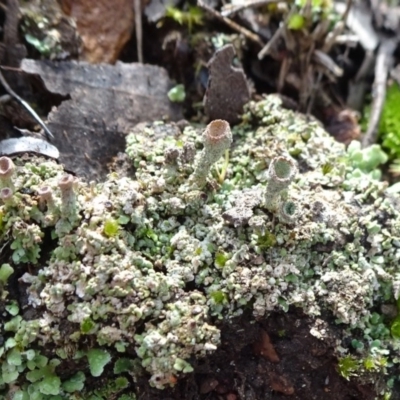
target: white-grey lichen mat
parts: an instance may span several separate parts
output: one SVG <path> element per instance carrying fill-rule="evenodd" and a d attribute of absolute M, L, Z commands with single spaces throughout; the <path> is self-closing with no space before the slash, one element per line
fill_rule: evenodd
<path fill-rule="evenodd" d="M 5 306 L 2 333 L 6 340 L 0 346 L 1 363 L 0 394 L 12 390 L 23 400 L 30 393 L 63 397 L 78 390 L 90 396 L 84 382 L 88 375 L 115 380 L 120 371 L 132 373 L 137 362 L 148 372 L 151 385 L 162 389 L 193 370 L 190 359 L 214 352 L 220 344 L 219 320 L 237 317 L 250 307 L 255 319 L 267 318 L 271 311 L 287 312 L 292 305 L 325 322 L 335 320 L 342 340 L 337 342 L 336 355 L 345 357 L 356 349 L 346 346 L 347 338 L 358 332 L 356 347 L 363 349 L 353 356 L 360 373 L 367 372 L 362 360 L 371 358 L 375 372 L 383 379 L 387 363 L 397 362 L 400 341 L 394 337 L 393 320 L 381 311 L 383 305 L 396 305 L 400 288 L 400 233 L 399 198 L 386 192 L 387 184 L 379 180 L 380 149 L 375 147 L 363 150 L 355 142 L 347 149 L 329 136 L 317 122 L 282 108 L 278 97 L 270 96 L 257 103 L 249 103 L 241 124 L 231 129 L 225 121 L 214 121 L 206 129 L 188 126 L 182 133 L 174 124 L 148 123 L 128 136 L 126 152 L 134 167 L 135 175 L 127 178 L 112 172 L 103 184 L 88 184 L 68 174 L 54 161 L 35 156 L 0 159 L 1 200 L 0 213 L 0 249 L 9 248 L 9 259 L 0 268 L 1 299 Z M 90 367 L 71 371 L 69 376 L 58 377 L 57 371 L 72 361 Z M 11 275 L 18 272 L 20 300 L 11 289 Z M 325 330 L 314 328 L 313 334 L 323 339 Z"/>

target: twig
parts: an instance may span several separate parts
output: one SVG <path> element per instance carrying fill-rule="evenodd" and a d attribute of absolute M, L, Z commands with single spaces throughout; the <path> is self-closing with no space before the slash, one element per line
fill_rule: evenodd
<path fill-rule="evenodd" d="M 218 19 L 222 21 L 226 24 L 232 29 L 242 34 L 250 40 L 254 41 L 262 47 L 264 46 L 264 44 L 258 36 L 249 30 L 241 26 L 235 22 L 228 18 L 223 16 L 217 11 L 213 9 L 213 8 L 206 4 L 201 0 L 198 0 L 197 3 L 199 7 L 205 10 L 211 14 Z"/>
<path fill-rule="evenodd" d="M 367 131 L 362 140 L 362 145 L 364 148 L 373 144 L 377 141 L 378 127 L 386 95 L 386 84 L 390 66 L 392 62 L 393 53 L 397 45 L 397 39 L 389 39 L 383 40 L 379 48 L 375 68 L 375 77 L 373 85 L 373 98 Z"/>
<path fill-rule="evenodd" d="M 366 50 L 365 54 L 364 59 L 360 67 L 354 80 L 356 82 L 363 80 L 365 80 L 370 73 L 372 73 L 372 70 L 374 65 L 376 61 L 376 57 L 373 51 Z"/>
<path fill-rule="evenodd" d="M 336 38 L 343 33 L 347 19 L 348 16 L 351 9 L 352 4 L 352 0 L 347 0 L 346 8 L 344 13 L 342 16 L 342 20 L 337 23 L 333 29 L 327 36 L 323 47 L 322 50 L 327 53 L 329 52 L 336 41 Z"/>
<path fill-rule="evenodd" d="M 279 3 L 283 2 L 287 2 L 289 0 L 248 0 L 240 4 L 226 4 L 222 7 L 221 14 L 224 17 L 228 17 L 236 13 L 248 8 L 254 8 L 262 6 L 269 4 Z"/>
<path fill-rule="evenodd" d="M 322 78 L 322 71 L 318 72 L 317 79 L 313 82 L 313 86 L 311 91 L 310 96 L 309 102 L 307 108 L 306 115 L 310 115 L 313 107 L 317 92 L 318 87 L 319 88 Z"/>
<path fill-rule="evenodd" d="M 141 0 L 133 0 L 134 5 L 135 21 L 136 42 L 138 59 L 139 63 L 143 63 L 143 34 L 142 19 Z"/>
<path fill-rule="evenodd" d="M 314 50 L 312 58 L 316 62 L 330 71 L 333 75 L 337 77 L 341 77 L 343 75 L 343 71 L 333 60 L 329 55 L 325 53 L 320 50 L 316 49 L 317 50 Z"/>
<path fill-rule="evenodd" d="M 285 28 L 284 22 L 283 24 L 282 21 L 279 27 L 275 32 L 271 38 L 261 50 L 258 54 L 258 59 L 261 60 L 267 55 L 268 55 L 272 47 L 278 40 L 281 36 Z"/>
<path fill-rule="evenodd" d="M 286 44 L 289 49 L 290 45 L 288 46 L 289 39 L 290 35 L 290 32 L 286 29 L 288 21 L 292 16 L 294 13 L 295 8 L 293 7 L 292 7 L 288 14 L 284 20 L 284 21 L 280 22 L 279 28 L 277 29 L 271 38 L 261 50 L 257 55 L 259 60 L 261 60 L 267 55 L 270 53 L 271 49 L 275 44 L 282 35 L 285 39 Z"/>
<path fill-rule="evenodd" d="M 350 12 L 353 1 L 354 0 L 347 0 L 346 7 L 344 14 L 342 15 L 342 19 L 346 24 L 348 16 Z"/>
<path fill-rule="evenodd" d="M 334 44 L 337 45 L 345 45 L 348 47 L 355 48 L 359 42 L 358 36 L 354 34 L 341 34 L 337 36 L 336 36 L 334 40 Z"/>
<path fill-rule="evenodd" d="M 37 122 L 43 129 L 46 135 L 46 137 L 49 141 L 52 137 L 54 140 L 54 136 L 34 110 L 31 107 L 27 102 L 22 99 L 19 95 L 14 92 L 8 84 L 3 75 L 2 71 L 3 67 L 0 67 L 0 82 L 8 93 L 11 96 L 24 107 Z"/>
<path fill-rule="evenodd" d="M 280 94 L 285 84 L 287 76 L 292 64 L 292 58 L 290 57 L 284 57 L 282 61 L 279 73 L 277 88 L 277 92 Z"/>

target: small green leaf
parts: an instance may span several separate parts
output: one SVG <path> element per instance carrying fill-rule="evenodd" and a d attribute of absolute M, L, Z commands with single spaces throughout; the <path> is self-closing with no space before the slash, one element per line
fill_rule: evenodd
<path fill-rule="evenodd" d="M 120 390 L 127 388 L 129 386 L 129 382 L 127 378 L 125 377 L 118 377 L 117 379 L 116 377 L 115 384 L 117 389 Z"/>
<path fill-rule="evenodd" d="M 17 332 L 18 328 L 19 329 L 22 319 L 23 318 L 19 315 L 17 316 L 16 316 L 6 323 L 4 325 L 4 330 L 6 331 Z"/>
<path fill-rule="evenodd" d="M 45 396 L 40 392 L 38 383 L 33 383 L 35 384 L 30 384 L 27 389 L 27 391 L 29 395 L 29 400 L 44 400 Z"/>
<path fill-rule="evenodd" d="M 83 372 L 79 371 L 74 375 L 63 383 L 62 386 L 63 390 L 64 390 L 69 393 L 74 393 L 72 392 L 80 391 L 83 389 L 85 380 L 86 378 Z"/>
<path fill-rule="evenodd" d="M 111 361 L 111 357 L 109 353 L 107 351 L 99 349 L 93 349 L 88 351 L 87 356 L 89 364 L 90 371 L 93 377 L 99 377 L 103 372 L 105 365 L 109 363 Z"/>
<path fill-rule="evenodd" d="M 118 352 L 123 353 L 126 351 L 126 346 L 123 342 L 119 341 L 114 344 L 114 346 Z"/>
<path fill-rule="evenodd" d="M 117 360 L 114 365 L 114 374 L 118 374 L 131 371 L 134 365 L 133 361 L 131 359 L 125 358 L 121 358 Z"/>
<path fill-rule="evenodd" d="M 124 225 L 125 225 L 130 222 L 130 217 L 125 215 L 120 215 L 117 221 L 118 221 L 119 224 Z"/>
<path fill-rule="evenodd" d="M 185 373 L 189 373 L 193 371 L 193 368 L 189 363 L 182 359 L 178 358 L 176 358 L 173 368 L 177 370 L 177 371 L 181 371 Z"/>
<path fill-rule="evenodd" d="M 13 316 L 16 316 L 19 312 L 19 308 L 18 303 L 14 300 L 13 300 L 5 306 L 6 311 Z"/>
<path fill-rule="evenodd" d="M 381 315 L 375 312 L 373 312 L 370 317 L 370 320 L 371 324 L 376 325 L 378 325 L 383 319 Z"/>
<path fill-rule="evenodd" d="M 364 348 L 364 344 L 360 341 L 356 339 L 353 339 L 351 343 L 353 348 L 357 350 L 362 350 Z"/>
<path fill-rule="evenodd" d="M 179 103 L 184 101 L 186 97 L 185 88 L 183 84 L 178 84 L 169 90 L 167 94 L 168 97 L 171 102 L 177 102 Z"/>
<path fill-rule="evenodd" d="M 18 390 L 20 391 L 15 392 L 13 397 L 12 400 L 30 400 L 29 398 L 29 394 L 25 391 Z"/>
<path fill-rule="evenodd" d="M 305 24 L 305 21 L 303 16 L 299 14 L 295 14 L 291 16 L 288 22 L 288 28 L 294 30 L 299 30 L 303 28 Z"/>
<path fill-rule="evenodd" d="M 82 322 L 80 328 L 81 332 L 85 334 L 88 334 L 96 325 L 92 319 L 88 318 L 87 318 L 83 321 Z"/>
<path fill-rule="evenodd" d="M 400 316 L 396 317 L 394 321 L 392 322 L 391 327 L 391 331 L 392 337 L 396 339 L 400 339 Z"/>
<path fill-rule="evenodd" d="M 51 376 L 45 376 L 43 380 L 39 383 L 39 388 L 40 392 L 46 395 L 58 395 L 60 391 L 61 381 L 59 377 L 54 375 L 49 375 Z"/>
<path fill-rule="evenodd" d="M 5 284 L 10 276 L 14 271 L 14 269 L 10 266 L 12 265 L 5 263 L 7 264 L 2 264 L 0 268 L 0 283 L 1 281 L 4 285 Z"/>
<path fill-rule="evenodd" d="M 13 348 L 12 350 L 8 352 L 7 357 L 7 361 L 10 365 L 19 366 L 22 364 L 22 359 L 20 351 L 16 348 Z"/>
<path fill-rule="evenodd" d="M 48 358 L 42 355 L 38 354 L 37 354 L 34 360 L 34 361 L 38 367 L 43 367 L 47 365 L 48 363 Z"/>
<path fill-rule="evenodd" d="M 28 361 L 33 360 L 35 356 L 35 351 L 31 349 L 30 349 L 25 352 L 25 355 Z"/>
<path fill-rule="evenodd" d="M 5 348 L 8 349 L 12 348 L 16 346 L 16 342 L 14 338 L 9 338 L 5 343 Z"/>
<path fill-rule="evenodd" d="M 3 363 L 2 365 L 2 369 L 1 373 L 3 381 L 6 384 L 14 382 L 18 377 L 19 374 L 16 368 L 16 366 L 8 364 L 9 363 Z"/>
<path fill-rule="evenodd" d="M 212 299 L 213 299 L 216 304 L 222 304 L 226 302 L 227 298 L 226 294 L 221 291 L 215 291 L 210 294 L 210 295 Z"/>
<path fill-rule="evenodd" d="M 43 369 L 35 369 L 31 371 L 29 371 L 26 375 L 26 379 L 29 381 L 33 383 L 38 381 L 44 377 L 45 373 Z"/>

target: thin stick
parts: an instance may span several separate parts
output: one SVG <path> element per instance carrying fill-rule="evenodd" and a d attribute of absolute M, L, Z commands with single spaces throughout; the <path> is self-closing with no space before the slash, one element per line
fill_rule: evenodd
<path fill-rule="evenodd" d="M 342 17 L 343 22 L 345 22 L 346 24 L 348 16 L 350 12 L 353 1 L 354 0 L 347 0 L 346 7 L 345 11 Z"/>
<path fill-rule="evenodd" d="M 134 5 L 135 21 L 136 42 L 138 59 L 139 63 L 143 63 L 143 34 L 142 19 L 141 0 L 133 0 Z"/>
<path fill-rule="evenodd" d="M 292 59 L 289 57 L 284 57 L 282 61 L 279 73 L 277 88 L 277 93 L 281 93 L 286 81 L 287 75 L 291 67 L 292 63 Z"/>
<path fill-rule="evenodd" d="M 343 74 L 343 69 L 338 66 L 329 55 L 325 53 L 320 50 L 316 49 L 317 50 L 314 50 L 312 58 L 316 62 L 330 71 L 333 75 L 337 77 L 341 77 Z"/>
<path fill-rule="evenodd" d="M 199 7 L 207 11 L 211 14 L 218 19 L 222 21 L 226 24 L 232 29 L 242 34 L 249 39 L 257 43 L 263 48 L 264 44 L 258 36 L 249 30 L 241 26 L 235 22 L 228 18 L 223 16 L 217 11 L 208 5 L 205 4 L 202 0 L 198 0 L 197 3 Z"/>
<path fill-rule="evenodd" d="M 0 82 L 8 93 L 11 96 L 21 104 L 30 114 L 37 122 L 43 129 L 46 135 L 47 140 L 50 140 L 50 138 L 54 138 L 54 136 L 34 110 L 31 107 L 27 102 L 22 99 L 19 95 L 14 92 L 8 84 L 3 75 L 1 69 L 2 71 L 3 67 L 0 67 Z"/>
<path fill-rule="evenodd" d="M 275 32 L 271 38 L 261 50 L 258 54 L 258 59 L 261 60 L 267 55 L 268 55 L 272 47 L 282 35 L 283 31 L 284 31 L 285 27 L 284 23 L 281 23 L 279 27 Z"/>
<path fill-rule="evenodd" d="M 336 42 L 336 38 L 344 31 L 345 25 L 351 8 L 352 2 L 352 0 L 347 0 L 346 7 L 344 14 L 342 16 L 342 20 L 337 23 L 331 32 L 327 35 L 322 51 L 328 53 Z"/>
<path fill-rule="evenodd" d="M 392 62 L 393 53 L 397 45 L 397 40 L 393 39 L 387 39 L 382 41 L 378 51 L 375 68 L 375 77 L 373 85 L 373 98 L 367 131 L 362 140 L 362 145 L 364 148 L 376 143 L 378 134 L 378 127 L 386 95 L 386 84 L 390 66 Z"/>
<path fill-rule="evenodd" d="M 307 108 L 306 115 L 310 115 L 313 107 L 317 92 L 318 87 L 319 88 L 322 77 L 322 71 L 318 72 L 317 79 L 313 82 L 313 86 L 311 92 L 309 102 Z"/>

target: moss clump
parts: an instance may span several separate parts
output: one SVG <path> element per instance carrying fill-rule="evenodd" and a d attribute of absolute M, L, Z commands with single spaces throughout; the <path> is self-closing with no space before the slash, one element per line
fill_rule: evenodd
<path fill-rule="evenodd" d="M 104 222 L 104 234 L 109 237 L 112 237 L 117 235 L 119 228 L 119 224 L 117 220 L 110 218 Z"/>
<path fill-rule="evenodd" d="M 388 87 L 384 106 L 381 117 L 379 128 L 383 147 L 388 153 L 392 159 L 400 159 L 400 122 L 398 116 L 398 106 L 400 103 L 400 87 L 395 83 Z"/>

